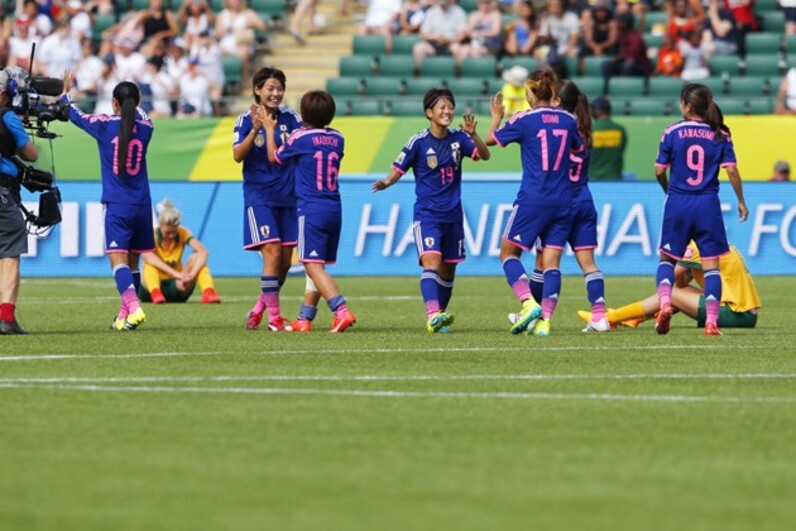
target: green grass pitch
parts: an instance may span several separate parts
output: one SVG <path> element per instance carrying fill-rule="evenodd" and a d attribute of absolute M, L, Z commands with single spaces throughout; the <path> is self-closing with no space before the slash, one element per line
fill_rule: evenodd
<path fill-rule="evenodd" d="M 796 530 L 796 335 L 792 323 L 793 278 L 757 278 L 764 307 L 756 330 L 728 330 L 723 338 L 707 338 L 685 316 L 675 315 L 671 334 L 657 337 L 651 323 L 602 335 L 583 334 L 574 310 L 587 308 L 582 278 L 566 278 L 550 339 L 509 335 L 506 314 L 518 306 L 500 277 L 457 279 L 451 310 L 457 318 L 452 335 L 427 335 L 417 278 L 341 278 L 340 285 L 359 321 L 352 331 L 330 336 L 328 308 L 322 307 L 311 335 L 244 330 L 244 315 L 258 293 L 258 279 L 217 279 L 222 305 L 203 306 L 195 299 L 185 305 L 145 306 L 149 319 L 137 332 L 119 333 L 107 329 L 119 303 L 111 277 L 97 279 L 24 279 L 17 316 L 32 335 L 0 337 L 0 530 L 528 530 Z M 607 298 L 613 307 L 651 293 L 652 278 L 607 278 Z M 304 279 L 290 278 L 283 293 L 284 315 L 293 318 L 299 304 Z"/>

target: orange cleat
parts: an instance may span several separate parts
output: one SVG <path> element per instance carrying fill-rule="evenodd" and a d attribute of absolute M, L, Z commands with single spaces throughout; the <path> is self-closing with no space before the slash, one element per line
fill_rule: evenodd
<path fill-rule="evenodd" d="M 291 331 L 298 332 L 311 332 L 312 325 L 312 321 L 305 319 L 296 319 L 290 323 L 290 327 Z"/>
<path fill-rule="evenodd" d="M 709 336 L 722 336 L 723 332 L 720 330 L 716 324 L 706 323 L 704 330 L 704 335 Z"/>
<path fill-rule="evenodd" d="M 263 312 L 257 313 L 253 311 L 249 311 L 246 316 L 246 328 L 249 330 L 256 330 L 258 329 L 263 317 Z"/>
<path fill-rule="evenodd" d="M 347 310 L 340 316 L 342 317 L 335 316 L 332 326 L 329 333 L 337 333 L 342 332 L 356 323 L 356 319 L 353 313 Z"/>
<path fill-rule="evenodd" d="M 664 304 L 666 305 L 661 305 L 661 307 L 657 317 L 655 329 L 657 333 L 663 335 L 669 333 L 673 310 L 671 304 Z"/>
<path fill-rule="evenodd" d="M 280 316 L 269 322 L 268 329 L 275 332 L 282 331 L 291 331 L 291 327 L 288 322 L 285 318 Z"/>
<path fill-rule="evenodd" d="M 221 299 L 213 288 L 206 288 L 203 292 L 200 302 L 202 304 L 214 304 L 221 303 Z"/>
<path fill-rule="evenodd" d="M 152 304 L 162 304 L 167 302 L 167 301 L 161 289 L 156 288 L 151 291 L 151 300 Z"/>

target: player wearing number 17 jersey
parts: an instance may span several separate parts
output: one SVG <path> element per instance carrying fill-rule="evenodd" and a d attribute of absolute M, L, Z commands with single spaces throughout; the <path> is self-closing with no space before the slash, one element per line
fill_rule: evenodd
<path fill-rule="evenodd" d="M 341 161 L 344 155 L 344 138 L 340 132 L 328 127 L 334 117 L 336 109 L 334 99 L 326 91 L 310 91 L 303 96 L 300 105 L 301 116 L 304 125 L 289 136 L 286 142 L 277 148 L 275 137 L 277 121 L 272 115 L 265 116 L 264 123 L 266 132 L 269 161 L 280 164 L 293 163 L 298 219 L 298 256 L 308 274 L 334 314 L 334 319 L 330 332 L 342 332 L 356 322 L 354 315 L 348 310 L 345 298 L 341 295 L 337 284 L 325 269 L 325 264 L 334 264 L 336 260 L 342 222 L 342 209 L 338 181 Z"/>
<path fill-rule="evenodd" d="M 708 87 L 698 84 L 686 84 L 681 93 L 680 106 L 684 119 L 668 127 L 663 133 L 655 166 L 656 176 L 666 195 L 659 247 L 660 259 L 657 271 L 657 289 L 660 306 L 656 327 L 658 334 L 668 333 L 672 313 L 671 294 L 675 278 L 674 268 L 676 261 L 682 259 L 689 241 L 694 240 L 702 257 L 705 284 L 706 316 L 705 335 L 721 335 L 717 322 L 722 294 L 722 286 L 719 271 L 719 258 L 730 252 L 718 195 L 719 186 L 718 177 L 721 168 L 725 168 L 737 198 L 740 220 L 744 222 L 748 215 L 744 199 L 741 180 L 729 131 L 723 124 L 723 117 Z M 671 177 L 667 180 L 667 171 L 671 167 Z"/>
<path fill-rule="evenodd" d="M 117 330 L 132 330 L 145 321 L 146 317 L 140 306 L 137 292 L 140 285 L 139 258 L 141 253 L 154 251 L 155 245 L 152 227 L 152 208 L 146 162 L 146 153 L 154 128 L 148 117 L 138 108 L 140 93 L 137 86 L 130 82 L 121 82 L 114 88 L 112 102 L 114 115 L 87 115 L 74 105 L 70 107 L 69 120 L 94 138 L 99 148 L 102 183 L 102 202 L 104 207 L 105 251 L 109 258 L 118 290 L 122 299 L 119 313 L 112 326 Z M 71 87 L 71 78 L 66 76 L 64 91 L 65 95 Z"/>

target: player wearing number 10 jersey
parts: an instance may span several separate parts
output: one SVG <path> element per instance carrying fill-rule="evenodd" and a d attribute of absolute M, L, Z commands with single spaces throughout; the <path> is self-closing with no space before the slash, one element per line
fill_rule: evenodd
<path fill-rule="evenodd" d="M 137 86 L 130 82 L 121 82 L 114 88 L 112 104 L 115 115 L 87 115 L 74 105 L 70 107 L 70 121 L 85 131 L 97 141 L 100 156 L 102 185 L 102 201 L 104 208 L 105 250 L 109 257 L 117 287 L 122 299 L 119 313 L 112 326 L 117 330 L 133 330 L 147 318 L 140 306 L 137 294 L 140 284 L 139 257 L 141 253 L 154 251 L 155 245 L 152 227 L 152 209 L 146 162 L 146 153 L 154 128 L 148 117 L 137 107 L 140 101 L 140 93 Z M 71 76 L 65 76 L 64 94 L 71 88 Z"/>
<path fill-rule="evenodd" d="M 344 136 L 338 131 L 328 127 L 334 117 L 336 109 L 334 99 L 326 91 L 310 91 L 303 96 L 300 105 L 301 116 L 304 125 L 289 136 L 286 142 L 277 148 L 275 137 L 277 121 L 272 115 L 265 116 L 264 125 L 266 132 L 269 161 L 281 164 L 293 163 L 299 229 L 298 238 L 298 256 L 308 274 L 334 314 L 333 325 L 329 332 L 342 332 L 356 322 L 354 315 L 348 310 L 345 298 L 341 295 L 337 284 L 325 269 L 325 264 L 335 264 L 342 224 L 342 209 L 338 181 L 341 161 L 344 155 Z"/>
<path fill-rule="evenodd" d="M 671 294 L 674 281 L 674 268 L 676 261 L 682 259 L 689 241 L 694 240 L 702 256 L 705 284 L 706 314 L 705 335 L 722 335 L 717 326 L 722 287 L 719 271 L 719 258 L 729 252 L 729 248 L 718 195 L 719 186 L 718 177 L 721 168 L 725 168 L 738 200 L 738 211 L 742 222 L 749 216 L 744 199 L 741 180 L 729 131 L 724 125 L 720 110 L 713 100 L 712 93 L 708 87 L 698 84 L 686 84 L 681 93 L 680 106 L 684 119 L 668 127 L 663 133 L 655 166 L 656 176 L 666 194 L 659 247 L 660 257 L 657 273 L 657 288 L 660 306 L 656 329 L 661 335 L 668 332 L 672 313 Z M 667 171 L 671 167 L 671 179 L 667 180 Z"/>

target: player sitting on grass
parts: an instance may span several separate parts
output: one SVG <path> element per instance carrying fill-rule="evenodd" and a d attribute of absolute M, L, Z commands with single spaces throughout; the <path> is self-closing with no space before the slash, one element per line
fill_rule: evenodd
<path fill-rule="evenodd" d="M 154 229 L 155 251 L 141 255 L 144 261 L 143 276 L 143 284 L 139 290 L 139 298 L 145 302 L 150 301 L 155 304 L 161 304 L 167 302 L 185 302 L 192 294 L 197 283 L 202 291 L 201 303 L 205 304 L 222 302 L 214 289 L 214 283 L 207 265 L 208 252 L 204 245 L 186 228 L 180 225 L 181 213 L 167 198 L 155 206 L 158 214 L 158 226 Z M 193 252 L 183 266 L 182 259 L 186 247 L 190 247 Z"/>
<path fill-rule="evenodd" d="M 741 254 L 736 247 L 730 245 L 730 253 L 719 258 L 719 271 L 723 285 L 721 303 L 718 315 L 718 326 L 724 328 L 754 328 L 757 322 L 757 315 L 761 305 L 755 285 Z M 675 286 L 672 292 L 672 306 L 697 321 L 697 327 L 704 327 L 706 319 L 706 304 L 704 292 L 705 279 L 698 248 L 692 240 L 688 246 L 684 258 L 677 263 L 675 270 Z M 613 328 L 619 324 L 635 328 L 643 321 L 655 317 L 659 309 L 657 294 L 617 309 L 608 309 L 607 317 Z M 578 316 L 586 322 L 591 322 L 591 312 L 578 311 Z M 692 278 L 698 286 L 691 284 Z"/>

